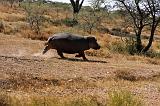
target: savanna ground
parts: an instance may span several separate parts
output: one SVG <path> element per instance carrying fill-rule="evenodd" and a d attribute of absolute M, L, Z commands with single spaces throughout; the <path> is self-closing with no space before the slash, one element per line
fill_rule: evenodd
<path fill-rule="evenodd" d="M 104 45 L 101 50 L 98 51 L 90 50 L 86 52 L 89 61 L 83 61 L 82 59 L 78 59 L 74 57 L 76 55 L 70 55 L 64 54 L 69 59 L 60 59 L 55 50 L 51 50 L 44 55 L 42 55 L 42 51 L 44 47 L 44 41 L 37 40 L 33 40 L 26 38 L 29 36 L 34 36 L 33 32 L 30 31 L 25 22 L 25 14 L 22 8 L 10 8 L 6 6 L 0 5 L 0 19 L 2 19 L 6 29 L 4 32 L 0 33 L 0 105 L 9 105 L 13 106 L 22 105 L 37 105 L 35 106 L 44 105 L 59 106 L 63 105 L 70 106 L 86 106 L 102 106 L 107 104 L 114 106 L 111 102 L 110 104 L 112 92 L 118 91 L 122 92 L 121 96 L 127 92 L 139 101 L 141 102 L 141 105 L 150 106 L 159 106 L 160 102 L 160 59 L 143 56 L 123 54 L 116 53 L 104 48 L 112 42 L 113 40 L 116 45 L 115 41 L 119 41 L 120 38 L 114 37 L 107 34 L 103 34 L 96 32 L 95 33 L 97 37 L 100 44 Z M 75 30 L 64 26 L 52 26 L 46 25 L 45 35 L 49 36 L 50 33 L 54 33 L 69 29 L 70 30 Z M 158 44 L 156 41 L 153 46 L 158 50 Z M 19 32 L 17 26 L 21 28 Z"/>

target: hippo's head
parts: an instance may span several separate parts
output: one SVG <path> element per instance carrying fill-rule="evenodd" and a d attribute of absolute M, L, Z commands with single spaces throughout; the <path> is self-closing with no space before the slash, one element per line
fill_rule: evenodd
<path fill-rule="evenodd" d="M 89 48 L 96 49 L 94 50 L 100 49 L 100 46 L 97 42 L 96 38 L 94 37 L 87 37 L 87 39 L 89 43 Z"/>
<path fill-rule="evenodd" d="M 52 37 L 49 37 L 47 41 L 47 43 L 46 41 L 44 45 L 45 47 L 43 51 L 42 54 L 45 54 L 48 50 L 52 48 L 51 41 L 52 41 Z"/>
<path fill-rule="evenodd" d="M 45 45 L 45 47 L 42 53 L 43 54 L 45 54 L 50 48 L 51 50 L 51 44 L 47 42 L 43 45 Z"/>

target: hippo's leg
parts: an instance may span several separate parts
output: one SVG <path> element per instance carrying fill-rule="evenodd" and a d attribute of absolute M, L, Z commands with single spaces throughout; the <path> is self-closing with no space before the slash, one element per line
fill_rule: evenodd
<path fill-rule="evenodd" d="M 80 51 L 82 52 L 78 52 L 80 53 L 74 57 L 82 57 L 84 61 L 85 60 L 89 60 L 85 57 L 84 51 Z"/>
<path fill-rule="evenodd" d="M 74 57 L 81 57 L 83 56 L 79 54 L 81 53 L 78 54 Z"/>
<path fill-rule="evenodd" d="M 57 51 L 58 55 L 62 58 L 65 58 L 63 54 L 64 53 L 58 50 Z"/>

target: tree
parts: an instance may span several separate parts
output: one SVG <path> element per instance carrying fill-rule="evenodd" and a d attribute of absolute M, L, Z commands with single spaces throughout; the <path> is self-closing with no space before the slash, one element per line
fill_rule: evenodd
<path fill-rule="evenodd" d="M 160 0 L 146 0 L 146 2 L 148 6 L 145 5 L 145 7 L 148 12 L 149 14 L 150 12 L 151 23 L 150 24 L 151 28 L 149 41 L 147 45 L 143 50 L 143 52 L 144 52 L 148 51 L 152 44 L 154 36 L 154 34 L 158 25 L 160 21 Z"/>
<path fill-rule="evenodd" d="M 154 35 L 155 32 L 159 22 L 160 22 L 160 0 L 116 0 L 120 7 L 127 11 L 132 20 L 129 20 L 133 22 L 134 29 L 136 36 L 136 48 L 138 52 L 143 52 L 143 53 L 148 51 L 151 46 L 153 41 Z M 145 26 L 150 26 L 151 28 L 150 34 L 149 41 L 147 45 L 148 46 L 143 47 L 142 45 L 142 41 L 141 36 L 143 30 Z"/>
<path fill-rule="evenodd" d="M 101 24 L 105 17 L 106 13 L 106 11 L 104 11 L 104 7 L 102 7 L 102 4 L 104 4 L 104 0 L 90 0 L 89 2 L 91 6 L 91 8 L 84 10 L 82 14 L 81 15 L 82 25 L 84 30 L 88 32 L 90 34 L 91 34 L 93 29 L 95 28 L 99 28 L 97 27 L 101 26 Z"/>
<path fill-rule="evenodd" d="M 81 0 L 81 3 L 80 0 L 75 0 L 77 1 L 71 0 L 70 0 L 73 10 L 73 14 L 74 18 L 72 19 L 75 19 L 81 8 L 84 1 L 85 0 Z"/>
<path fill-rule="evenodd" d="M 24 4 L 22 6 L 27 14 L 27 22 L 29 23 L 31 30 L 32 30 L 38 35 L 42 34 L 41 33 L 41 27 L 43 24 L 45 20 L 44 13 L 45 13 L 45 9 L 43 7 L 43 2 L 40 0 L 37 1 L 32 3 L 30 2 L 32 1 L 28 1 Z"/>

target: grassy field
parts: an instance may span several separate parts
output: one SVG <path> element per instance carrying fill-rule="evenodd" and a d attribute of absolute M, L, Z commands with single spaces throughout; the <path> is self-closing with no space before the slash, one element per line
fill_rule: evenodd
<path fill-rule="evenodd" d="M 64 24 L 57 25 L 45 21 L 41 27 L 41 33 L 37 35 L 30 27 L 26 20 L 27 14 L 23 8 L 16 6 L 12 7 L 0 4 L 0 70 L 0 106 L 159 106 L 160 102 L 160 52 L 159 54 L 160 46 L 158 39 L 155 39 L 151 52 L 145 55 L 137 54 L 131 56 L 133 48 L 129 48 L 132 44 L 132 42 L 118 36 L 113 36 L 108 33 L 99 32 L 96 28 L 92 32 L 102 47 L 99 51 L 91 50 L 86 51 L 86 54 L 89 61 L 83 61 L 82 59 L 76 58 L 74 54 L 72 55 L 64 54 L 68 59 L 61 59 L 57 54 L 55 50 L 51 50 L 44 55 L 42 55 L 42 51 L 44 48 L 44 41 L 52 34 L 59 32 L 70 32 L 85 35 L 89 35 L 88 33 L 78 27 L 70 27 Z M 56 8 L 50 8 L 46 7 L 45 17 L 57 20 L 72 16 L 71 12 L 60 10 L 57 12 Z M 111 20 L 105 20 L 104 24 L 109 29 L 111 29 L 121 25 L 121 20 L 114 21 L 114 16 Z M 156 33 L 158 36 L 159 32 L 159 28 Z M 147 29 L 144 34 L 147 33 Z"/>

